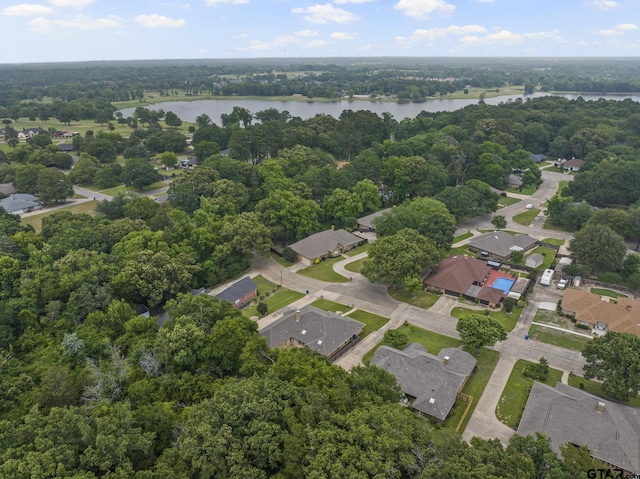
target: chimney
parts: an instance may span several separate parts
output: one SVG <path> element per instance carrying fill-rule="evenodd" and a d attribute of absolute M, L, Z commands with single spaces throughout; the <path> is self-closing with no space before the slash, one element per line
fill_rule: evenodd
<path fill-rule="evenodd" d="M 335 225 L 332 225 L 331 227 L 331 231 L 335 231 Z"/>
<path fill-rule="evenodd" d="M 626 309 L 627 311 L 631 311 L 631 305 L 626 305 Z"/>
<path fill-rule="evenodd" d="M 450 357 L 448 356 L 444 356 L 444 365 L 448 365 L 449 363 Z"/>
<path fill-rule="evenodd" d="M 300 309 L 296 310 L 296 314 L 295 316 L 296 322 L 299 322 L 301 317 L 300 310 L 298 310 Z"/>
<path fill-rule="evenodd" d="M 599 401 L 597 407 L 597 411 L 598 413 L 602 413 L 604 411 L 605 407 L 605 403 L 601 401 Z"/>

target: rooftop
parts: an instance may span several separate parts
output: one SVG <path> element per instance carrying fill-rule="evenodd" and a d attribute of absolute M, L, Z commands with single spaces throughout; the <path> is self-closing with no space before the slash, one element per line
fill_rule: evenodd
<path fill-rule="evenodd" d="M 391 211 L 391 208 L 386 208 L 362 217 L 357 219 L 357 224 L 370 229 L 374 228 L 373 221 L 374 219 L 379 217 L 388 212 Z"/>
<path fill-rule="evenodd" d="M 313 234 L 289 246 L 292 250 L 304 257 L 310 259 L 320 258 L 335 251 L 339 245 L 346 247 L 354 246 L 364 241 L 363 238 L 350 233 L 343 229 L 338 230 L 328 230 Z"/>
<path fill-rule="evenodd" d="M 444 259 L 438 266 L 436 272 L 426 280 L 426 284 L 435 287 L 460 293 L 461 294 L 465 293 L 474 282 L 483 282 L 491 270 L 486 262 L 466 256 L 457 255 Z"/>
<path fill-rule="evenodd" d="M 238 300 L 250 293 L 257 290 L 257 286 L 250 277 L 244 277 L 239 281 L 235 283 L 218 294 L 216 298 L 221 301 L 224 300 L 229 302 L 233 304 Z"/>
<path fill-rule="evenodd" d="M 529 249 L 537 243 L 537 240 L 524 234 L 512 234 L 502 231 L 496 231 L 481 235 L 470 240 L 468 244 L 471 247 L 481 251 L 486 251 L 494 255 L 505 258 L 509 256 L 514 251 L 521 251 Z"/>

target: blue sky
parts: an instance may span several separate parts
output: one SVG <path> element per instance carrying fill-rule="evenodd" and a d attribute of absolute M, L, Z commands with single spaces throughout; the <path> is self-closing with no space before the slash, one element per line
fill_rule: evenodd
<path fill-rule="evenodd" d="M 272 0 L 69 0 L 29 0 L 25 2 L 0 0 L 0 26 L 5 42 L 0 59 L 0 63 L 50 62 L 98 60 L 359 56 L 640 56 L 640 0 L 334 0 L 330 1 Z"/>

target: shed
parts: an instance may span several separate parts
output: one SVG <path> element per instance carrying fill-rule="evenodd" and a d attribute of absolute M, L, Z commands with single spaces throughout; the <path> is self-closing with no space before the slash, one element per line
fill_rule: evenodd
<path fill-rule="evenodd" d="M 544 261 L 544 257 L 542 254 L 538 253 L 534 253 L 527 257 L 525 263 L 526 266 L 532 268 L 536 268 L 542 265 Z"/>

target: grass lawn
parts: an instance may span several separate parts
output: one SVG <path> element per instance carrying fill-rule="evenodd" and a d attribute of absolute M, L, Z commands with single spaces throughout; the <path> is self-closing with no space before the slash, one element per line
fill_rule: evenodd
<path fill-rule="evenodd" d="M 473 397 L 472 404 L 459 429 L 460 434 L 464 431 L 487 384 L 499 359 L 499 352 L 483 348 L 481 348 L 479 356 L 476 357 L 478 362 L 474 371 L 463 388 L 461 392 L 469 395 Z M 453 428 L 457 427 L 468 404 L 457 399 L 447 418 L 444 422 L 444 426 Z"/>
<path fill-rule="evenodd" d="M 461 341 L 455 338 L 453 338 L 412 325 L 403 325 L 396 329 L 408 335 L 409 343 L 416 342 L 421 344 L 426 348 L 429 353 L 436 355 L 444 348 L 461 346 Z M 386 344 L 382 341 L 363 356 L 363 364 L 369 364 L 373 355 L 379 346 Z"/>
<path fill-rule="evenodd" d="M 388 322 L 389 318 L 384 317 L 368 312 L 361 310 L 357 310 L 347 315 L 351 318 L 361 322 L 366 323 L 362 333 L 360 335 L 360 339 L 364 338 L 374 331 L 378 330 Z"/>
<path fill-rule="evenodd" d="M 602 391 L 602 383 L 595 381 L 586 379 L 580 376 L 574 375 L 570 375 L 568 381 L 569 385 L 583 390 L 590 393 L 607 399 L 611 399 Z M 640 407 L 640 396 L 637 396 L 624 403 L 630 406 L 638 408 Z"/>
<path fill-rule="evenodd" d="M 552 162 L 551 166 L 544 168 L 547 171 L 557 172 L 560 173 L 564 173 L 567 171 L 563 170 L 565 169 L 554 167 Z"/>
<path fill-rule="evenodd" d="M 582 351 L 586 345 L 591 339 L 585 337 L 533 324 L 530 328 L 528 334 L 531 339 L 550 344 L 578 351 Z"/>
<path fill-rule="evenodd" d="M 510 197 L 500 197 L 498 204 L 504 207 L 512 205 L 517 203 L 521 201 L 521 199 Z"/>
<path fill-rule="evenodd" d="M 349 306 L 339 303 L 328 300 L 322 299 L 315 300 L 311 305 L 323 310 L 337 313 L 345 313 L 353 309 Z"/>
<path fill-rule="evenodd" d="M 571 231 L 567 229 L 560 226 L 551 224 L 548 219 L 544 222 L 543 227 L 543 229 L 565 232 L 571 232 Z"/>
<path fill-rule="evenodd" d="M 122 185 L 112 188 L 105 190 L 100 190 L 101 193 L 111 196 L 114 196 L 121 192 L 125 192 L 125 191 L 137 193 L 146 192 L 166 187 L 169 185 L 163 181 L 159 181 L 147 186 L 143 187 L 142 190 L 136 190 L 135 188 Z"/>
<path fill-rule="evenodd" d="M 453 240 L 453 244 L 457 243 L 466 239 L 473 237 L 473 233 L 469 232 L 456 236 Z"/>
<path fill-rule="evenodd" d="M 305 296 L 304 294 L 296 291 L 290 290 L 286 288 L 282 288 L 264 300 L 268 307 L 267 315 L 268 314 L 272 313 L 296 301 Z M 259 316 L 256 302 L 250 306 L 242 310 L 242 312 L 246 317 Z"/>
<path fill-rule="evenodd" d="M 370 247 L 370 243 L 366 243 L 349 251 L 345 253 L 345 255 L 350 257 L 364 252 L 368 252 L 368 251 Z"/>
<path fill-rule="evenodd" d="M 527 226 L 537 217 L 541 210 L 536 208 L 532 208 L 514 216 L 513 217 L 513 221 L 519 224 Z"/>
<path fill-rule="evenodd" d="M 274 290 L 277 286 L 276 284 L 263 277 L 262 275 L 257 275 L 256 277 L 252 278 L 257 287 L 258 292 L 258 296 L 267 292 Z"/>
<path fill-rule="evenodd" d="M 345 269 L 349 271 L 357 273 L 361 273 L 361 271 L 364 265 L 364 262 L 369 258 L 362 258 L 360 259 L 355 261 L 346 265 L 345 264 Z"/>
<path fill-rule="evenodd" d="M 551 238 L 546 238 L 541 241 L 552 245 L 561 246 L 564 244 L 565 240 L 561 239 Z"/>
<path fill-rule="evenodd" d="M 333 270 L 333 264 L 334 264 L 345 259 L 340 256 L 335 258 L 330 258 L 298 271 L 296 273 L 318 280 L 328 282 L 339 283 L 348 282 L 348 279 L 341 275 L 340 275 Z"/>
<path fill-rule="evenodd" d="M 562 191 L 568 186 L 569 182 L 570 181 L 562 180 L 564 181 L 560 181 L 558 185 L 557 195 L 561 195 Z"/>
<path fill-rule="evenodd" d="M 415 298 L 411 294 L 399 291 L 388 289 L 388 292 L 390 296 L 398 301 L 401 301 L 419 307 L 427 309 L 431 307 L 439 299 L 439 295 L 432 293 L 421 291 L 414 293 Z"/>
<path fill-rule="evenodd" d="M 627 298 L 628 296 L 622 293 L 621 293 L 607 289 L 599 288 L 592 288 L 591 287 L 590 292 L 596 294 L 603 296 L 606 296 L 614 298 L 618 298 L 620 297 Z"/>
<path fill-rule="evenodd" d="M 68 211 L 75 214 L 85 213 L 95 217 L 95 208 L 98 202 L 94 201 L 90 201 L 65 208 L 47 212 L 40 214 L 21 218 L 21 224 L 33 226 L 36 232 L 40 232 L 42 228 L 42 219 L 58 211 Z"/>
<path fill-rule="evenodd" d="M 524 376 L 523 371 L 526 365 L 535 363 L 521 359 L 516 362 L 505 387 L 496 409 L 496 417 L 502 422 L 513 429 L 517 429 L 529 395 L 530 389 L 532 387 L 534 380 Z M 543 382 L 553 387 L 562 377 L 562 371 L 550 368 L 547 380 Z"/>
<path fill-rule="evenodd" d="M 531 195 L 532 195 L 536 192 L 536 188 L 534 186 L 530 186 L 528 187 L 523 187 L 522 189 L 510 187 L 506 189 L 507 192 L 512 193 L 530 196 Z"/>
<path fill-rule="evenodd" d="M 550 248 L 540 246 L 540 247 L 536 248 L 529 253 L 527 257 L 533 254 L 538 253 L 543 255 L 544 257 L 543 263 L 535 269 L 541 270 L 548 269 L 553 261 L 556 255 L 556 251 Z"/>
<path fill-rule="evenodd" d="M 507 314 L 504 310 L 494 311 L 489 310 L 490 312 L 489 316 L 498 321 L 506 331 L 511 331 L 515 326 L 524 308 L 520 306 L 515 306 L 511 314 Z M 460 318 L 472 314 L 483 314 L 485 312 L 457 306 L 451 310 L 451 317 Z"/>
<path fill-rule="evenodd" d="M 443 249 L 441 248 L 439 249 L 440 257 L 443 259 L 451 256 L 468 254 L 475 257 L 475 253 L 474 253 L 467 249 L 467 245 L 463 245 L 458 247 L 454 247 L 448 250 Z"/>

